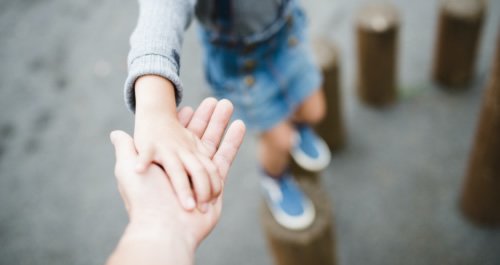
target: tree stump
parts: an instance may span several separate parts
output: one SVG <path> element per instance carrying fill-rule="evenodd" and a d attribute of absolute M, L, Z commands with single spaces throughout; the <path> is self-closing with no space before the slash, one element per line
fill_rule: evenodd
<path fill-rule="evenodd" d="M 278 224 L 270 212 L 265 202 L 262 203 L 261 212 L 261 219 L 268 245 L 272 253 L 275 265 L 298 265 L 311 264 L 332 265 L 336 264 L 335 240 L 333 236 L 334 228 L 332 218 L 331 205 L 328 197 L 325 191 L 321 189 L 319 185 L 316 185 L 311 182 L 299 182 L 302 188 L 312 201 L 315 207 L 316 213 L 316 217 L 312 225 L 304 230 L 296 231 L 287 229 Z"/>
<path fill-rule="evenodd" d="M 470 82 L 474 74 L 474 68 L 481 29 L 484 18 L 485 5 L 484 0 L 443 0 L 441 7 L 438 24 L 437 39 L 435 47 L 433 70 L 433 76 L 434 80 L 443 85 L 449 87 L 464 87 Z"/>
<path fill-rule="evenodd" d="M 357 41 L 357 93 L 360 100 L 366 104 L 376 107 L 380 107 L 389 105 L 395 102 L 397 98 L 397 86 L 396 82 L 397 70 L 397 57 L 399 24 L 400 24 L 398 12 L 392 5 L 386 4 L 379 4 L 375 5 L 366 5 L 357 15 L 356 23 Z"/>
<path fill-rule="evenodd" d="M 484 95 L 480 117 L 475 137 L 475 141 L 469 158 L 469 162 L 463 189 L 461 201 L 461 207 L 464 214 L 472 221 L 478 224 L 489 226 L 500 226 L 500 33 L 499 31 L 497 42 L 496 53 L 487 89 Z"/>
<path fill-rule="evenodd" d="M 331 152 L 339 150 L 344 144 L 345 136 L 345 132 L 343 124 L 342 111 L 341 95 L 339 78 L 340 74 L 339 57 L 340 56 L 336 45 L 326 39 L 318 38 L 313 41 L 313 47 L 319 66 L 322 71 L 324 80 L 322 88 L 323 88 L 326 100 L 327 110 L 326 115 L 323 121 L 317 125 L 315 129 L 328 145 Z"/>

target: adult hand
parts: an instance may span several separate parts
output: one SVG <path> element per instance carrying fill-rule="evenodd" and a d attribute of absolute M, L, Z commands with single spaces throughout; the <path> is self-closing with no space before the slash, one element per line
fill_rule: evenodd
<path fill-rule="evenodd" d="M 146 263 L 144 259 L 148 260 L 152 263 L 163 261 L 179 262 L 171 264 L 186 264 L 192 262 L 192 257 L 195 249 L 214 227 L 220 216 L 222 205 L 222 193 L 209 203 L 205 213 L 198 210 L 187 211 L 180 205 L 168 177 L 160 166 L 155 164 L 149 167 L 143 173 L 138 173 L 135 169 L 138 159 L 138 154 L 133 140 L 127 133 L 120 131 L 111 132 L 111 139 L 115 147 L 116 159 L 115 174 L 117 178 L 119 190 L 127 209 L 130 219 L 130 223 L 125 234 L 110 261 L 122 264 L 135 260 L 141 263 Z M 208 104 L 203 104 L 194 112 L 188 108 L 184 108 L 178 113 L 179 121 L 193 132 L 207 147 L 219 173 L 222 188 L 231 164 L 242 142 L 245 131 L 245 125 L 240 121 L 233 122 L 222 140 L 232 112 L 232 104 L 226 100 L 215 102 L 215 107 Z M 138 255 L 138 251 L 144 255 L 129 257 L 134 253 Z"/>

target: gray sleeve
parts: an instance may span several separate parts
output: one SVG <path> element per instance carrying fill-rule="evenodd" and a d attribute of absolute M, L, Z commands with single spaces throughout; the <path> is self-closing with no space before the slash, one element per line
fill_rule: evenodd
<path fill-rule="evenodd" d="M 184 31 L 189 25 L 192 19 L 195 0 L 139 0 L 139 17 L 137 25 L 130 38 L 130 42 L 131 48 L 128 55 L 128 75 L 125 84 L 125 100 L 130 110 L 135 111 L 135 95 L 134 86 L 136 81 L 140 76 L 148 74 L 158 75 L 168 79 L 174 84 L 176 91 L 176 103 L 179 104 L 182 96 L 182 85 L 179 77 L 180 59 L 180 54 L 183 38 Z"/>

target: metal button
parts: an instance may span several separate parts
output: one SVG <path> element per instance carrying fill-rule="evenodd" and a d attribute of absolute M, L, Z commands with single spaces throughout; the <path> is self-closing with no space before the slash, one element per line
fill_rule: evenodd
<path fill-rule="evenodd" d="M 295 47 L 298 43 L 298 39 L 294 36 L 290 36 L 288 40 L 288 43 L 289 47 Z"/>
<path fill-rule="evenodd" d="M 243 49 L 243 53 L 246 54 L 251 53 L 256 47 L 256 45 L 254 44 L 247 44 L 249 45 L 245 45 Z"/>
<path fill-rule="evenodd" d="M 247 75 L 244 79 L 245 84 L 249 87 L 253 86 L 255 82 L 255 78 L 253 76 L 249 75 Z"/>
<path fill-rule="evenodd" d="M 256 61 L 251 59 L 252 60 L 249 60 L 245 61 L 243 67 L 244 71 L 249 72 L 253 71 L 255 67 L 256 63 Z"/>

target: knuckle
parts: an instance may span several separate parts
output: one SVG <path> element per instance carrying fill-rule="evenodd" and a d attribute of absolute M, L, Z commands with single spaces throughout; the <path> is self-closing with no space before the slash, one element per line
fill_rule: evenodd
<path fill-rule="evenodd" d="M 219 180 L 218 179 L 214 181 L 213 184 L 213 191 L 215 196 L 218 196 L 220 194 L 221 190 L 221 185 Z"/>
<path fill-rule="evenodd" d="M 197 183 L 200 184 L 196 186 L 196 194 L 197 198 L 203 201 L 207 201 L 209 199 L 211 191 L 211 189 L 208 183 Z"/>
<path fill-rule="evenodd" d="M 210 176 L 217 177 L 218 177 L 218 172 L 217 168 L 213 163 L 209 163 L 207 166 L 207 171 L 208 171 Z"/>
<path fill-rule="evenodd" d="M 180 180 L 182 181 L 178 181 L 174 182 L 174 190 L 179 194 L 186 195 L 184 196 L 189 196 L 191 193 L 191 189 L 187 181 L 188 180 Z"/>
<path fill-rule="evenodd" d="M 207 171 L 205 167 L 203 167 L 200 163 L 196 163 L 192 165 L 192 174 L 196 175 L 194 176 L 197 177 L 206 177 Z"/>
<path fill-rule="evenodd" d="M 199 199 L 202 201 L 208 201 L 210 198 L 210 189 L 207 187 L 203 187 L 205 188 L 200 189 L 197 194 Z"/>

